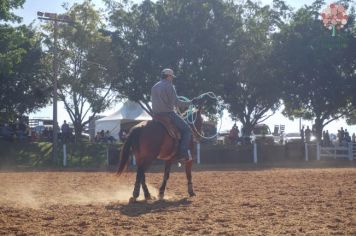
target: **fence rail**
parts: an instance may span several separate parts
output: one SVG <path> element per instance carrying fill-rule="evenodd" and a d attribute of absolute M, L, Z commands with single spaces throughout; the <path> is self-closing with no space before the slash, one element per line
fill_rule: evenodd
<path fill-rule="evenodd" d="M 348 143 L 347 146 L 340 146 L 326 147 L 322 146 L 321 147 L 319 143 L 313 144 L 311 144 L 305 143 L 305 160 L 308 161 L 309 159 L 308 155 L 310 146 L 316 146 L 316 150 L 317 160 L 321 160 L 321 157 L 326 158 L 333 158 L 335 159 L 340 158 L 352 160 L 355 159 L 356 161 L 356 144 L 354 143 Z"/>

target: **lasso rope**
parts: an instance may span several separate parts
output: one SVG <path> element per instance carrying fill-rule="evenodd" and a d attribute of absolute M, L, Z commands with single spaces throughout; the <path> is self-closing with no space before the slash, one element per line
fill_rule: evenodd
<path fill-rule="evenodd" d="M 213 92 L 207 92 L 198 96 L 198 98 L 202 99 L 203 97 L 207 96 L 217 101 L 217 106 L 216 108 L 219 113 L 220 122 L 219 129 L 217 129 L 216 134 L 213 135 L 209 137 L 204 136 L 201 132 L 198 131 L 195 125 L 195 122 L 197 118 L 197 116 L 194 112 L 195 105 L 191 104 L 186 112 L 182 113 L 181 115 L 186 122 L 191 125 L 199 136 L 204 139 L 214 139 L 218 134 L 221 129 L 222 124 L 223 108 L 222 110 L 223 102 L 220 96 L 216 96 Z M 179 100 L 184 101 L 189 101 L 189 99 L 185 97 L 181 96 L 178 96 Z"/>

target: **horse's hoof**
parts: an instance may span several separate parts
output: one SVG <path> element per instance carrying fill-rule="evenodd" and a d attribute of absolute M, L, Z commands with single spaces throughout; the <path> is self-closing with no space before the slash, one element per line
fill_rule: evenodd
<path fill-rule="evenodd" d="M 149 194 L 149 196 L 145 196 L 145 200 L 148 201 L 148 200 L 152 200 L 152 198 Z"/>
<path fill-rule="evenodd" d="M 163 200 L 164 198 L 164 194 L 159 194 L 158 198 L 160 199 L 158 200 Z"/>
<path fill-rule="evenodd" d="M 130 205 L 132 203 L 136 203 L 137 202 L 136 199 L 137 198 L 131 197 L 129 200 Z"/>
<path fill-rule="evenodd" d="M 191 192 L 189 193 L 190 197 L 193 197 L 197 195 L 193 192 Z"/>

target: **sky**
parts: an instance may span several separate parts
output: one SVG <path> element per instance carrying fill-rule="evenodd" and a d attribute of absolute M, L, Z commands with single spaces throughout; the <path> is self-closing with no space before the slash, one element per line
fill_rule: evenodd
<path fill-rule="evenodd" d="M 23 8 L 15 11 L 16 15 L 23 17 L 23 24 L 29 24 L 33 22 L 37 25 L 40 22 L 37 18 L 37 11 L 61 13 L 65 12 L 62 6 L 64 2 L 69 4 L 69 6 L 75 3 L 82 3 L 84 0 L 65 0 L 67 1 L 59 0 L 26 0 Z M 270 118 L 263 122 L 269 126 L 272 132 L 275 125 L 285 125 L 285 132 L 298 132 L 299 128 L 299 119 L 292 121 L 282 115 L 280 109 Z M 348 126 L 344 120 L 337 120 L 326 126 L 324 130 L 329 130 L 329 133 L 336 133 L 340 127 L 347 128 L 350 134 L 356 132 L 356 125 L 352 126 Z M 35 113 L 30 113 L 30 118 L 52 118 L 52 105 L 42 109 Z M 230 129 L 234 123 L 230 118 L 228 112 L 224 112 L 224 116 L 217 126 L 219 127 L 221 122 L 221 131 Z M 64 120 L 70 121 L 70 119 L 66 111 L 65 111 L 63 103 L 59 102 L 58 105 L 58 122 L 60 126 Z M 286 0 L 286 3 L 296 9 L 306 4 L 308 5 L 314 1 L 311 0 Z M 123 105 L 119 103 L 102 113 L 104 115 L 110 115 L 119 109 Z M 102 0 L 91 0 L 99 9 L 104 7 Z M 311 121 L 301 120 L 302 125 L 309 126 L 311 127 L 312 123 Z M 270 4 L 273 0 L 261 0 L 260 2 L 264 4 Z M 237 125 L 241 128 L 241 124 L 237 121 Z M 332 1 L 325 1 L 329 4 Z"/>

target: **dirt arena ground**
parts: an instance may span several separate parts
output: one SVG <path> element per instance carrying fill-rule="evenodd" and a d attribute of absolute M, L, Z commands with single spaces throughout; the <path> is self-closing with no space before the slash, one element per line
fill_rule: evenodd
<path fill-rule="evenodd" d="M 183 172 L 173 172 L 168 183 L 166 200 L 141 201 L 134 204 L 127 204 L 133 188 L 134 174 L 130 173 L 118 179 L 113 173 L 95 172 L 0 172 L 0 235 L 204 235 L 356 235 L 356 168 L 294 169 L 281 169 L 199 171 L 193 172 L 193 181 L 197 197 L 187 198 L 186 181 Z M 146 178 L 152 195 L 157 196 L 157 190 L 161 182 L 163 173 L 148 173 Z"/>

